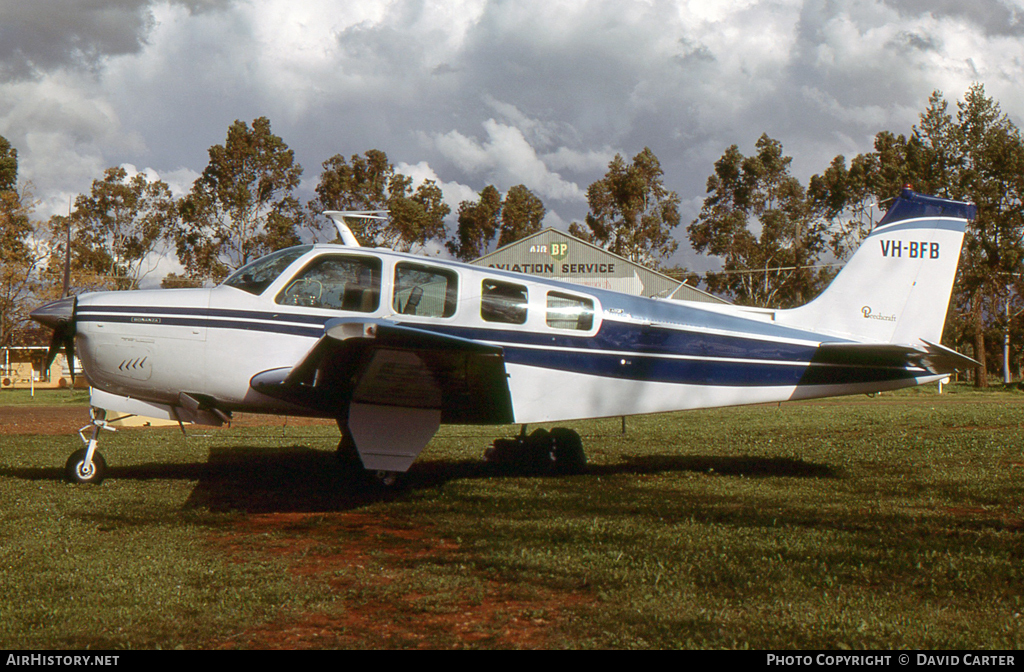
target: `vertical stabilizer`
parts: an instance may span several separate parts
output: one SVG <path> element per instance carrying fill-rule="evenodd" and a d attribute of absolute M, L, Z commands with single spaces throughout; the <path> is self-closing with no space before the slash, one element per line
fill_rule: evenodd
<path fill-rule="evenodd" d="M 884 217 L 868 236 L 830 285 L 814 300 L 802 307 L 776 312 L 776 322 L 859 341 L 916 344 L 923 340 L 939 343 L 941 337 L 967 222 L 975 217 L 976 207 L 971 204 L 922 195 L 905 188 Z"/>

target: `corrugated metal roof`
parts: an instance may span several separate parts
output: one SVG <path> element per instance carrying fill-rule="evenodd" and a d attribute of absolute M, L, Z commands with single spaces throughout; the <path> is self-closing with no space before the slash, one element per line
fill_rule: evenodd
<path fill-rule="evenodd" d="M 542 278 L 556 279 L 587 286 L 618 291 L 639 296 L 669 298 L 711 303 L 729 303 L 722 299 L 620 256 L 554 228 L 547 228 L 470 262 L 475 265 L 497 268 Z"/>

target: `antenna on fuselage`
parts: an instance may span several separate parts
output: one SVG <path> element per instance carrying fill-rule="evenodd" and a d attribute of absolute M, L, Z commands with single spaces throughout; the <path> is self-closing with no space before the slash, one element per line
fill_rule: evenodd
<path fill-rule="evenodd" d="M 343 245 L 354 247 L 360 247 L 360 245 L 348 226 L 345 220 L 349 217 L 355 218 L 370 219 L 383 221 L 387 219 L 388 210 L 376 210 L 374 211 L 325 211 L 323 214 L 329 217 L 334 222 Z"/>

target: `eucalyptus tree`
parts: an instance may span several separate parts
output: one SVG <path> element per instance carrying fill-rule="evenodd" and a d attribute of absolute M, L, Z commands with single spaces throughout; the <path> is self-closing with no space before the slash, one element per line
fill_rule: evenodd
<path fill-rule="evenodd" d="M 153 257 L 165 238 L 174 234 L 179 220 L 176 202 L 167 184 L 159 180 L 150 180 L 141 172 L 129 177 L 125 167 L 111 167 L 105 171 L 103 179 L 94 180 L 89 193 L 77 196 L 71 217 L 54 219 L 53 237 L 59 248 L 62 243 L 64 225 L 71 227 L 73 265 L 77 271 L 101 279 L 101 285 L 113 289 L 137 289 L 142 279 L 155 265 Z M 51 264 L 61 264 L 59 256 Z"/>
<path fill-rule="evenodd" d="M 942 115 L 941 123 L 934 131 L 922 123 L 922 130 L 948 180 L 947 192 L 950 197 L 971 201 L 977 205 L 977 218 L 969 225 L 954 298 L 954 316 L 964 321 L 963 331 L 973 339 L 975 358 L 982 363 L 975 379 L 980 386 L 986 385 L 988 343 L 1003 341 L 1004 373 L 1009 374 L 1009 337 L 1013 320 L 1022 309 L 1021 288 L 1022 261 L 1024 257 L 1024 145 L 1019 130 L 1001 110 L 997 102 L 985 95 L 982 85 L 975 85 L 958 101 L 956 117 Z M 935 96 L 932 108 L 945 109 L 945 102 Z"/>
<path fill-rule="evenodd" d="M 699 215 L 686 229 L 693 249 L 722 258 L 722 271 L 708 273 L 705 281 L 711 291 L 729 295 L 744 305 L 783 307 L 803 304 L 818 293 L 830 275 L 818 266 L 829 244 L 827 224 L 809 208 L 804 187 L 790 172 L 791 157 L 785 156 L 781 143 L 763 134 L 756 143 L 756 154 L 744 157 L 736 145 L 731 146 L 715 164 L 714 174 L 707 179 L 707 195 Z"/>
<path fill-rule="evenodd" d="M 0 348 L 24 341 L 30 325 L 28 313 L 45 295 L 46 287 L 41 279 L 47 256 L 46 240 L 40 225 L 33 215 L 37 203 L 29 184 L 18 184 L 18 153 L 5 137 L 0 136 Z"/>
<path fill-rule="evenodd" d="M 0 192 L 6 192 L 15 191 L 17 187 L 18 159 L 17 151 L 6 138 L 0 135 Z"/>
<path fill-rule="evenodd" d="M 487 185 L 480 193 L 479 198 L 475 201 L 462 201 L 457 211 L 457 227 L 453 238 L 446 242 L 446 247 L 451 254 L 461 261 L 471 261 L 483 255 L 494 240 L 500 227 L 500 218 L 502 210 L 502 200 L 499 191 L 492 185 Z"/>
<path fill-rule="evenodd" d="M 316 188 L 316 197 L 307 204 L 308 218 L 315 233 L 331 230 L 321 216 L 324 212 L 334 210 L 386 210 L 388 214 L 384 219 L 353 218 L 348 221 L 349 227 L 362 246 L 387 247 L 401 251 L 409 251 L 417 247 L 424 247 L 432 241 L 441 242 L 446 237 L 444 220 L 451 210 L 444 201 L 442 189 L 432 180 L 426 180 L 414 189 L 412 178 L 397 171 L 383 151 L 374 149 L 347 159 L 339 154 L 326 160 Z"/>
<path fill-rule="evenodd" d="M 994 99 L 986 95 L 982 85 L 974 84 L 952 112 L 941 91 L 932 92 L 926 108 L 908 136 L 883 130 L 874 139 L 874 151 L 854 158 L 847 172 L 839 156 L 822 176 L 812 178 L 810 191 L 817 207 L 831 216 L 848 221 L 859 219 L 866 203 L 872 200 L 880 205 L 876 214 L 907 185 L 921 192 L 975 203 L 978 217 L 968 225 L 945 333 L 949 345 L 972 347 L 974 357 L 981 363 L 974 376 L 978 386 L 987 385 L 987 358 L 994 340 L 1003 340 L 1004 373 L 1010 373 L 1009 336 L 1022 328 L 1018 319 L 1024 307 L 1021 264 L 1024 259 L 1024 147 L 1019 130 Z"/>
<path fill-rule="evenodd" d="M 453 238 L 446 243 L 447 250 L 460 260 L 471 261 L 485 254 L 496 238 L 498 248 L 507 245 L 540 231 L 546 210 L 541 199 L 523 184 L 512 186 L 503 198 L 495 186 L 489 185 L 484 188 L 476 201 L 462 201 L 459 206 L 457 228 Z"/>
<path fill-rule="evenodd" d="M 300 183 L 303 168 L 295 162 L 294 153 L 279 136 L 272 134 L 270 122 L 266 117 L 258 117 L 251 126 L 237 119 L 229 128 L 225 144 L 210 146 L 208 165 L 179 206 L 183 225 L 174 237 L 178 258 L 193 279 L 219 281 L 238 268 L 267 253 L 299 243 L 298 228 L 302 221 L 301 205 L 293 193 Z"/>
<path fill-rule="evenodd" d="M 673 237 L 673 229 L 680 224 L 679 198 L 676 193 L 665 188 L 660 163 L 650 148 L 644 148 L 628 165 L 621 155 L 616 155 L 610 163 L 606 175 L 588 187 L 587 196 L 590 211 L 585 220 L 585 227 L 573 221 L 568 231 L 573 235 L 598 245 L 633 262 L 656 267 L 661 260 L 669 257 L 678 249 L 678 243 Z"/>
<path fill-rule="evenodd" d="M 519 184 L 510 188 L 503 200 L 501 210 L 501 218 L 497 246 L 502 247 L 517 241 L 540 231 L 546 210 L 541 199 L 523 184 Z"/>
<path fill-rule="evenodd" d="M 0 347 L 8 346 L 15 342 L 17 334 L 28 325 L 28 315 L 32 302 L 42 288 L 39 276 L 39 271 L 45 259 L 45 251 L 36 235 L 37 231 L 31 216 L 36 203 L 27 187 L 0 188 Z M 16 174 L 12 182 L 16 184 Z"/>

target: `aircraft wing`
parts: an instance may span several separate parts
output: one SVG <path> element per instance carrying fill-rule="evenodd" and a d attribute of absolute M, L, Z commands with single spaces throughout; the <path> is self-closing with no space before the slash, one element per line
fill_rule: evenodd
<path fill-rule="evenodd" d="M 914 366 L 936 374 L 946 374 L 977 366 L 978 362 L 947 347 L 922 340 L 923 346 L 918 346 L 903 344 L 873 343 L 829 342 L 821 343 L 812 361 L 819 363 L 838 364 L 854 366 L 878 366 L 899 367 Z"/>
<path fill-rule="evenodd" d="M 514 421 L 502 348 L 421 329 L 398 325 L 386 320 L 341 319 L 328 321 L 323 336 L 294 367 L 264 371 L 251 378 L 251 387 L 261 393 L 341 418 L 352 403 L 385 407 L 440 410 L 440 420 L 445 423 L 506 424 Z"/>

